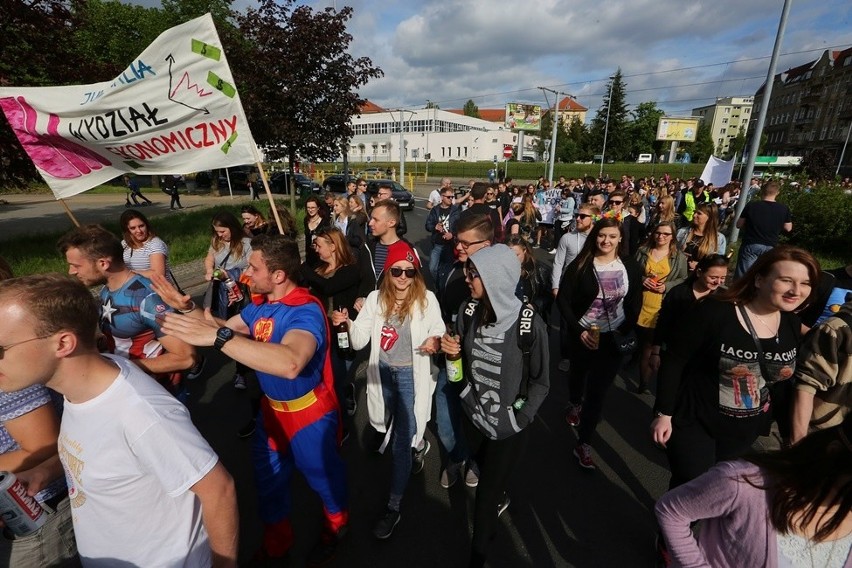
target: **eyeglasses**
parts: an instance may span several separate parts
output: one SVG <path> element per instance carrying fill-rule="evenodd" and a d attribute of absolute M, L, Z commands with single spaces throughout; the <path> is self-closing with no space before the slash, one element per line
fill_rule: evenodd
<path fill-rule="evenodd" d="M 471 281 L 480 278 L 480 274 L 476 268 L 472 265 L 466 264 L 464 268 L 465 279 Z"/>
<path fill-rule="evenodd" d="M 6 351 L 16 346 L 37 340 L 44 339 L 51 336 L 47 335 L 45 336 L 40 336 L 21 341 L 4 346 L 0 346 L 0 361 L 4 358 Z"/>
<path fill-rule="evenodd" d="M 578 213 L 576 216 L 579 220 L 580 219 L 592 218 L 593 216 L 589 214 Z"/>
<path fill-rule="evenodd" d="M 494 192 L 490 191 L 488 191 L 487 193 L 486 191 L 486 196 L 494 196 Z"/>
<path fill-rule="evenodd" d="M 471 242 L 461 240 L 457 238 L 453 238 L 455 245 L 460 245 L 465 250 L 472 246 L 484 243 L 489 241 L 486 239 L 475 241 L 469 241 Z"/>
<path fill-rule="evenodd" d="M 308 211 L 314 211 L 318 210 L 318 207 L 314 206 L 307 206 L 306 209 Z"/>
<path fill-rule="evenodd" d="M 449 194 L 449 193 L 447 194 L 442 194 L 441 197 L 452 198 L 454 197 L 454 194 Z"/>
<path fill-rule="evenodd" d="M 398 278 L 405 274 L 406 277 L 410 279 L 414 278 L 417 272 L 416 268 L 406 268 L 404 269 L 400 267 L 390 267 L 389 271 L 392 277 Z"/>
<path fill-rule="evenodd" d="M 665 236 L 669 237 L 673 236 L 673 233 L 669 232 L 655 232 L 654 235 L 657 236 Z"/>
<path fill-rule="evenodd" d="M 623 203 L 623 200 L 610 200 L 610 204 L 615 205 L 619 205 Z"/>

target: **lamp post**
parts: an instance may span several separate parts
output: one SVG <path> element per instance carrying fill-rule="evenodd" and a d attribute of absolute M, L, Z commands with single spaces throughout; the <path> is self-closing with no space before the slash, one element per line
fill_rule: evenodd
<path fill-rule="evenodd" d="M 601 178 L 604 165 L 606 148 L 608 133 L 608 129 L 611 107 L 611 101 L 612 93 L 614 82 L 614 76 L 610 76 L 610 85 L 606 118 L 602 152 L 601 157 L 601 161 L 599 173 L 599 178 Z"/>

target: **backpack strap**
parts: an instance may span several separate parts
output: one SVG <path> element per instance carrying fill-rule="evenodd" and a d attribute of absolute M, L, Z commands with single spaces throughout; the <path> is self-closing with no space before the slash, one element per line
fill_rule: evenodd
<path fill-rule="evenodd" d="M 529 301 L 522 304 L 518 320 L 518 346 L 522 353 L 523 362 L 522 371 L 522 377 L 519 390 L 518 399 L 526 401 L 528 393 L 530 374 L 530 365 L 532 344 L 534 339 L 534 319 L 536 312 L 534 307 Z"/>

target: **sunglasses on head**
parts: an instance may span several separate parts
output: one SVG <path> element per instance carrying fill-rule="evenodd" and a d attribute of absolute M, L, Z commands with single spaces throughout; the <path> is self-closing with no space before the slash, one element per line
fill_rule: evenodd
<path fill-rule="evenodd" d="M 391 276 L 398 278 L 405 274 L 406 277 L 410 279 L 415 277 L 417 271 L 415 268 L 411 268 L 391 267 L 389 270 Z"/>

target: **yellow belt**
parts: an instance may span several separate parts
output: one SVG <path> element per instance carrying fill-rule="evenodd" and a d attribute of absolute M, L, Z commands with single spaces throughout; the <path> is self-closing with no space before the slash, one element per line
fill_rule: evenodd
<path fill-rule="evenodd" d="M 278 401 L 267 396 L 271 408 L 279 412 L 294 412 L 302 410 L 309 407 L 317 401 L 317 397 L 313 389 L 303 396 L 293 400 L 287 401 Z"/>

